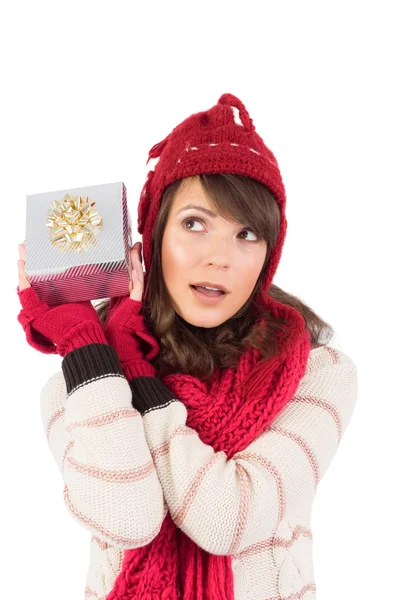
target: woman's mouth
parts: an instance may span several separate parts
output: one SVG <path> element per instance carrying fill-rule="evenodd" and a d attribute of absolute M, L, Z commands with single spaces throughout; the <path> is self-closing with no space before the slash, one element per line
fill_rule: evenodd
<path fill-rule="evenodd" d="M 200 286 L 196 286 L 190 285 L 191 288 L 195 296 L 201 301 L 206 304 L 215 304 L 220 302 L 226 295 L 226 293 L 219 291 L 215 291 L 206 289 Z"/>

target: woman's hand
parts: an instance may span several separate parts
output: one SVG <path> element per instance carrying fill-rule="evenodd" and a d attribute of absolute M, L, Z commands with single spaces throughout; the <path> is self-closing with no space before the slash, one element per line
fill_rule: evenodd
<path fill-rule="evenodd" d="M 131 260 L 132 266 L 132 275 L 129 288 L 130 294 L 130 298 L 139 302 L 143 301 L 142 300 L 144 283 L 144 277 L 142 263 L 142 257 L 141 253 L 142 247 L 142 242 L 136 242 L 130 251 Z"/>
<path fill-rule="evenodd" d="M 136 312 L 140 312 L 142 305 L 142 300 L 144 284 L 144 277 L 141 252 L 142 246 L 141 242 L 136 242 L 130 250 L 131 271 L 130 276 L 129 291 L 130 295 L 119 296 L 111 298 L 108 313 L 106 319 L 106 331 L 109 320 L 113 317 L 115 310 L 119 308 L 125 302 L 130 299 L 136 302 L 129 303 L 133 306 L 135 305 Z"/>
<path fill-rule="evenodd" d="M 131 249 L 132 275 L 130 286 L 130 296 L 124 296 L 111 299 L 109 313 L 106 319 L 105 332 L 108 341 L 116 350 L 125 373 L 129 380 L 139 375 L 155 375 L 155 368 L 148 362 L 157 355 L 160 349 L 157 341 L 148 331 L 142 312 L 142 299 L 144 283 L 144 278 L 141 255 L 141 243 L 137 241 Z"/>
<path fill-rule="evenodd" d="M 95 343 L 108 344 L 96 311 L 90 301 L 63 304 L 50 307 L 47 303 L 40 300 L 27 278 L 25 272 L 25 242 L 18 245 L 19 253 L 18 268 L 19 284 L 17 288 L 17 293 L 22 307 L 17 317 L 25 332 L 27 341 L 34 348 L 44 353 L 60 354 L 63 358 L 68 352 L 85 345 Z"/>
<path fill-rule="evenodd" d="M 18 286 L 21 291 L 31 286 L 31 285 L 25 274 L 26 249 L 25 244 L 25 239 L 24 242 L 18 245 L 19 256 L 19 260 L 17 262 L 18 268 L 19 286 Z"/>

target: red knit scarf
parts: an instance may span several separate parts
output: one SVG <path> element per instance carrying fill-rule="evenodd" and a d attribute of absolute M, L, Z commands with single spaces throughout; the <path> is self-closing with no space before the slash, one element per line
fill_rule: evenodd
<path fill-rule="evenodd" d="M 215 452 L 224 451 L 229 459 L 244 449 L 257 437 L 266 430 L 269 424 L 293 396 L 305 371 L 310 349 L 310 335 L 304 324 L 303 318 L 295 309 L 271 299 L 268 295 L 264 301 L 273 315 L 288 321 L 288 335 L 277 334 L 279 354 L 265 361 L 260 369 L 255 368 L 260 359 L 260 351 L 250 347 L 241 357 L 239 365 L 234 369 L 217 370 L 207 385 L 195 377 L 185 374 L 169 374 L 161 380 L 186 407 L 188 412 L 187 426 L 196 430 L 201 440 L 214 448 Z M 168 511 L 158 536 L 146 546 L 125 551 L 121 572 L 106 600 L 217 600 L 234 600 L 234 583 L 230 556 L 212 555 L 201 548 L 176 527 Z M 251 371 L 251 392 L 245 402 L 240 388 Z"/>

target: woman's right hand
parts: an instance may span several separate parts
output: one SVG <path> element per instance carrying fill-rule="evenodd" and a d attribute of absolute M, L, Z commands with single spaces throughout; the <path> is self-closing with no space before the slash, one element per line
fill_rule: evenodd
<path fill-rule="evenodd" d="M 21 291 L 31 286 L 31 285 L 25 274 L 25 268 L 26 252 L 25 241 L 18 245 L 19 256 L 19 260 L 17 262 L 18 268 L 19 284 L 19 288 Z"/>
<path fill-rule="evenodd" d="M 25 332 L 28 343 L 37 350 L 47 354 L 51 353 L 63 356 L 74 349 L 90 343 L 108 343 L 104 333 L 96 311 L 90 301 L 63 304 L 50 307 L 47 303 L 40 300 L 25 274 L 25 242 L 18 245 L 19 251 L 18 270 L 19 284 L 17 288 L 17 293 L 22 307 L 17 317 Z"/>

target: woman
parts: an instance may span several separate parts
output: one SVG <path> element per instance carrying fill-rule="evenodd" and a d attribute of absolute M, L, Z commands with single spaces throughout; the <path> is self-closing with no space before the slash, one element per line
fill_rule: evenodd
<path fill-rule="evenodd" d="M 331 329 L 309 307 L 271 283 L 282 252 L 286 229 L 286 194 L 276 159 L 259 136 L 243 103 L 231 94 L 224 94 L 210 110 L 192 114 L 150 150 L 149 157 L 159 159 L 143 186 L 138 209 L 138 231 L 143 237 L 144 273 L 139 242 L 131 250 L 133 269 L 129 296 L 110 300 L 95 308 L 89 302 L 49 307 L 39 301 L 25 276 L 23 255 L 19 261 L 21 310 L 19 317 L 29 343 L 42 352 L 57 352 L 63 357 L 61 370 L 46 383 L 41 395 L 43 421 L 50 445 L 65 481 L 64 500 L 71 514 L 92 533 L 91 559 L 85 597 L 111 600 L 156 598 L 263 600 L 267 598 L 316 597 L 312 558 L 311 509 L 318 485 L 333 458 L 353 412 L 357 395 L 356 365 L 345 353 L 321 342 L 322 334 Z"/>

